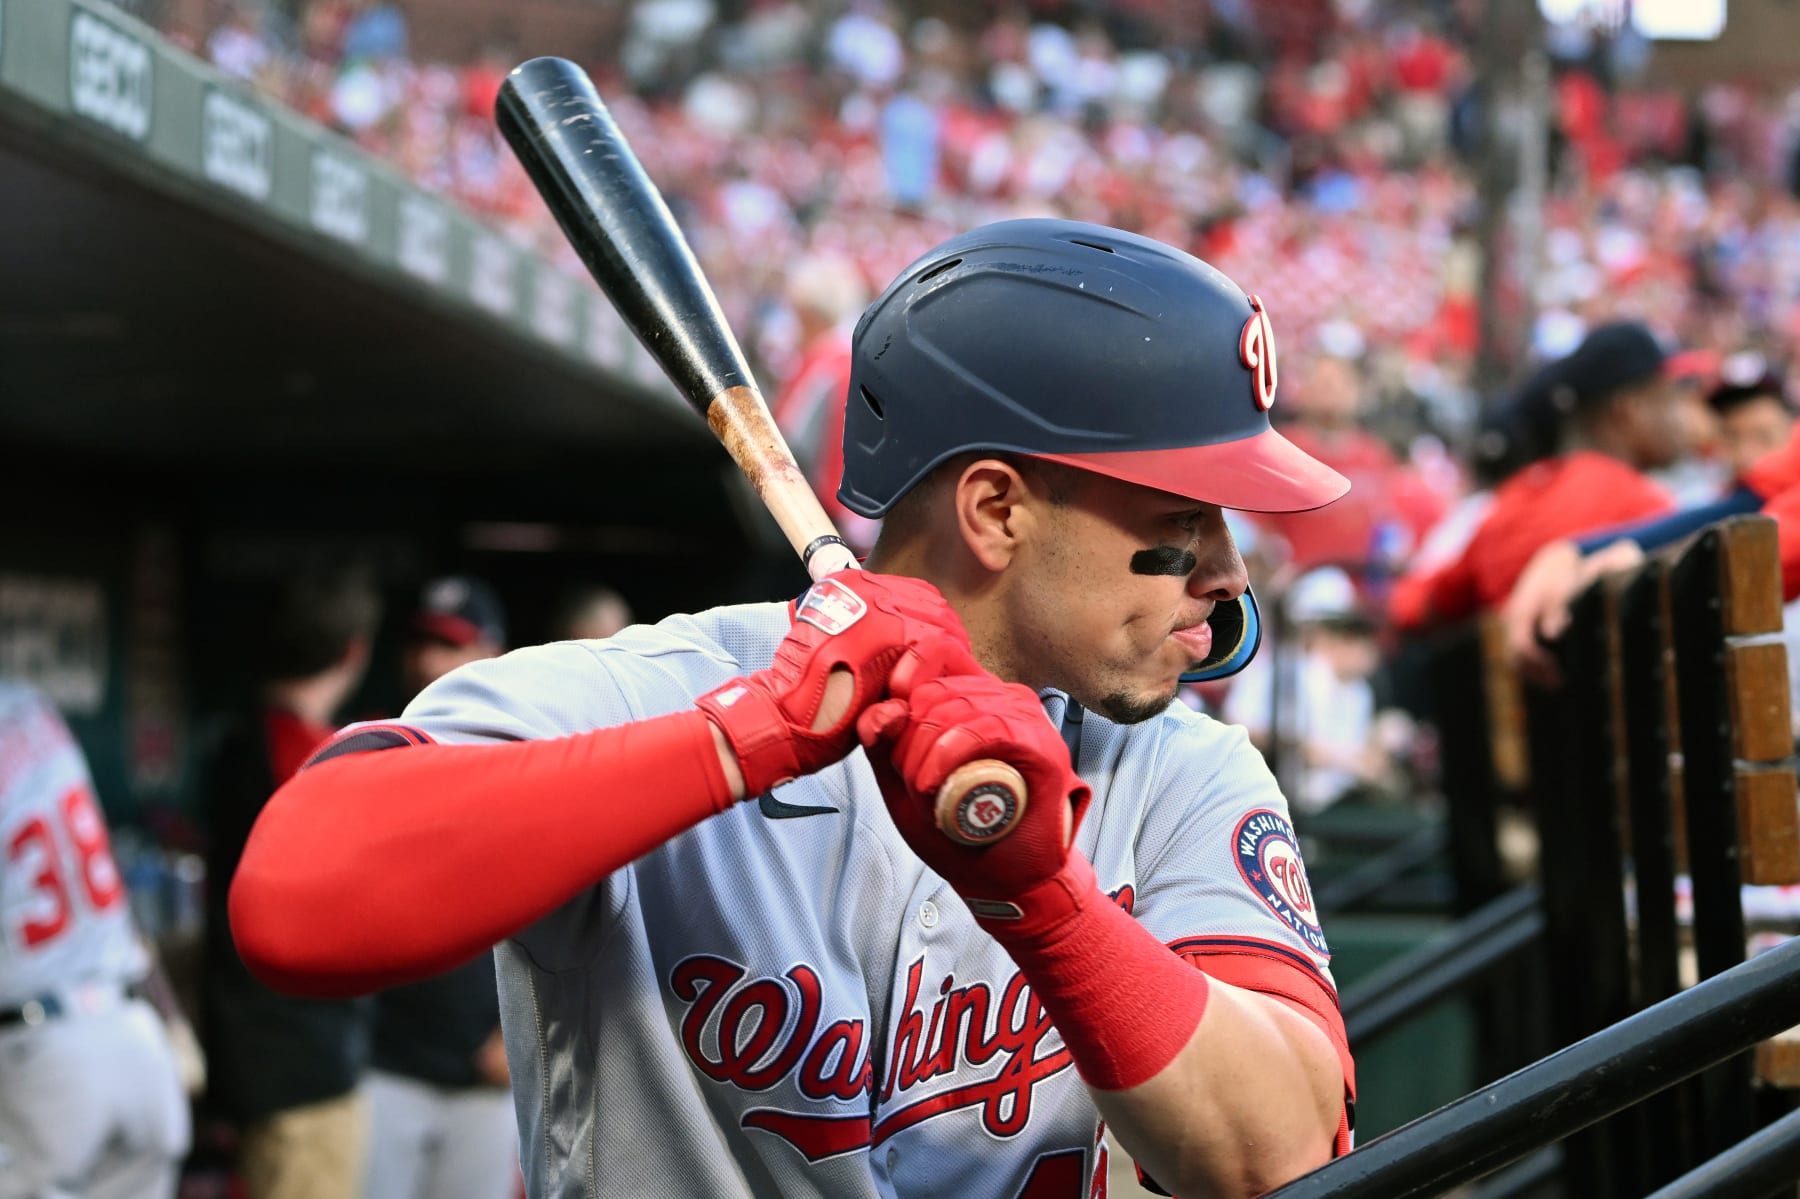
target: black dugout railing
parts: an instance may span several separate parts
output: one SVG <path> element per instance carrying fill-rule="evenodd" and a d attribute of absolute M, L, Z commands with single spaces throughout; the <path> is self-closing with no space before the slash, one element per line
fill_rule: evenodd
<path fill-rule="evenodd" d="M 1408 876 L 1441 857 L 1448 846 L 1449 834 L 1444 825 L 1432 824 L 1418 830 L 1332 880 L 1316 887 L 1314 898 L 1317 909 L 1323 915 L 1347 912 L 1367 905 Z"/>
<path fill-rule="evenodd" d="M 1800 939 L 1783 944 L 1371 1142 L 1269 1195 L 1265 1199 L 1423 1199 L 1482 1177 L 1745 1050 L 1791 1025 L 1800 1009 Z"/>
<path fill-rule="evenodd" d="M 1544 925 L 1539 888 L 1526 883 L 1458 922 L 1435 940 L 1384 964 L 1342 995 L 1341 1006 L 1350 1044 L 1359 1050 L 1400 1023 L 1435 1004 L 1468 993 L 1496 969 L 1541 941 Z"/>
<path fill-rule="evenodd" d="M 1562 673 L 1560 688 L 1528 688 L 1521 720 L 1518 685 L 1487 621 L 1447 644 L 1439 677 L 1463 678 L 1443 736 L 1454 856 L 1468 896 L 1493 885 L 1492 863 L 1472 848 L 1493 835 L 1497 797 L 1522 798 L 1536 816 L 1541 911 L 1516 896 L 1486 906 L 1466 926 L 1482 946 L 1436 945 L 1397 962 L 1343 997 L 1353 1048 L 1441 998 L 1467 993 L 1488 1022 L 1514 1037 L 1523 1008 L 1500 995 L 1507 958 L 1541 974 L 1529 993 L 1550 1006 L 1552 1043 L 1571 1047 L 1377 1141 L 1320 1173 L 1330 1181 L 1284 1188 L 1282 1198 L 1430 1195 L 1528 1157 L 1481 1189 L 1484 1196 L 1527 1193 L 1551 1173 L 1570 1199 L 1639 1199 L 1660 1185 L 1727 1186 L 1716 1178 L 1786 1178 L 1788 1143 L 1781 1134 L 1743 1140 L 1787 1100 L 1780 1091 L 1754 1088 L 1750 1048 L 1800 1021 L 1800 1008 L 1759 998 L 1796 988 L 1792 942 L 1748 965 L 1784 976 L 1735 996 L 1715 984 L 1747 980 L 1740 882 L 1800 883 L 1800 842 L 1775 528 L 1764 516 L 1723 521 L 1627 575 L 1600 580 L 1577 598 L 1568 630 L 1549 647 Z M 1782 1040 L 1758 1054 L 1764 1081 L 1794 1086 Z M 1690 878 L 1693 919 L 1685 933 L 1676 918 L 1677 879 Z M 1690 944 L 1701 986 L 1680 992 L 1684 943 Z M 1489 971 L 1497 984 L 1479 992 L 1468 985 Z M 1542 929 L 1542 952 L 1520 953 Z M 1695 1191 L 1754 1199 L 1754 1191 Z M 1462 673 L 1482 671 L 1479 687 Z M 1524 763 L 1511 756 L 1523 739 Z"/>

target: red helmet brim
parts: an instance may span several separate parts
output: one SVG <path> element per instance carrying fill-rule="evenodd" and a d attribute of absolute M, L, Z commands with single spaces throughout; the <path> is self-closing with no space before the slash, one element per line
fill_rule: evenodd
<path fill-rule="evenodd" d="M 1033 456 L 1104 474 L 1124 481 L 1232 509 L 1259 512 L 1290 512 L 1316 509 L 1337 500 L 1350 490 L 1350 482 L 1335 470 L 1312 457 L 1273 428 L 1250 437 L 1228 442 L 1153 450 L 1072 454 L 1037 454 Z"/>

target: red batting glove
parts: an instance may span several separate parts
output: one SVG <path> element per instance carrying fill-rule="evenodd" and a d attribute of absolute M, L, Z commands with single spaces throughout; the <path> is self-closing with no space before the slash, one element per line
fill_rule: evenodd
<path fill-rule="evenodd" d="M 986 673 L 940 677 L 895 690 L 898 698 L 871 706 L 856 725 L 896 826 L 913 851 L 961 895 L 980 922 L 992 932 L 1029 935 L 1060 922 L 1095 890 L 1093 869 L 1071 846 L 1092 792 L 1074 773 L 1066 745 L 1045 714 L 1038 696 L 1025 686 L 1006 683 Z M 976 848 L 951 841 L 935 824 L 935 803 L 940 787 L 959 766 L 992 757 L 1016 768 L 1026 781 L 1027 799 L 1019 824 L 1002 840 Z"/>
<path fill-rule="evenodd" d="M 871 704 L 889 696 L 890 684 L 906 688 L 949 670 L 979 671 L 959 617 L 932 584 L 913 578 L 846 569 L 814 584 L 798 603 L 795 622 L 769 668 L 729 682 L 695 701 L 731 744 L 745 780 L 746 796 L 755 797 L 783 782 L 815 772 L 844 758 L 856 745 L 856 719 Z M 848 708 L 827 728 L 813 730 L 830 676 L 839 669 L 851 674 L 853 687 Z"/>

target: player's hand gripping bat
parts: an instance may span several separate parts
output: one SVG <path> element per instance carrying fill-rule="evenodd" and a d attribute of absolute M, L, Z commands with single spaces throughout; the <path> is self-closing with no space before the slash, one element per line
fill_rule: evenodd
<path fill-rule="evenodd" d="M 512 71 L 499 91 L 498 125 L 577 253 L 626 322 L 734 459 L 815 580 L 858 563 L 814 495 L 779 431 L 697 261 L 664 201 L 581 68 L 562 58 L 532 58 Z M 1027 796 L 1022 776 L 1003 761 L 983 760 L 958 768 L 941 788 L 936 805 L 937 825 L 951 839 L 978 846 L 1009 834 L 1024 812 Z"/>

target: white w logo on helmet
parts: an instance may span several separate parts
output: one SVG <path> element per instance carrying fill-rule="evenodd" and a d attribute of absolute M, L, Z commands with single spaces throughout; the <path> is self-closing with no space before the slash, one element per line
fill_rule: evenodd
<path fill-rule="evenodd" d="M 1247 298 L 1253 310 L 1242 331 L 1240 339 L 1240 356 L 1244 366 L 1251 372 L 1253 396 L 1260 408 L 1266 411 L 1271 408 L 1275 398 L 1278 376 L 1275 340 L 1271 323 L 1259 296 L 1251 295 Z"/>

